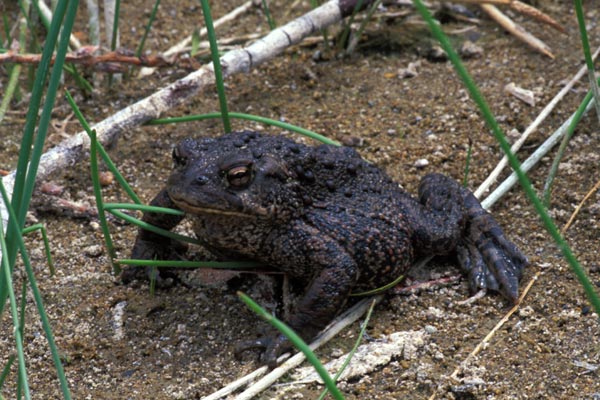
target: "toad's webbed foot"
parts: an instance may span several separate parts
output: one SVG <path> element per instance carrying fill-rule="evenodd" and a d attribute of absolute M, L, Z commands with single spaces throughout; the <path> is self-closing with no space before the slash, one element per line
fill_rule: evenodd
<path fill-rule="evenodd" d="M 183 259 L 187 249 L 186 245 L 178 241 L 165 238 L 163 243 L 159 244 L 153 241 L 147 241 L 138 238 L 132 251 L 131 258 L 145 260 L 179 260 Z M 167 288 L 173 286 L 180 281 L 177 272 L 177 268 L 154 268 L 150 266 L 143 267 L 129 266 L 123 269 L 121 276 L 121 282 L 128 284 L 135 280 L 155 280 L 155 286 L 159 288 Z"/>
<path fill-rule="evenodd" d="M 466 220 L 465 233 L 456 248 L 459 261 L 469 277 L 470 286 L 473 290 L 488 289 L 498 291 L 506 298 L 514 303 L 518 298 L 518 285 L 524 268 L 528 263 L 527 259 L 512 242 L 505 237 L 502 230 L 492 215 L 483 209 L 477 199 L 470 192 L 464 191 L 464 204 L 466 211 Z"/>
<path fill-rule="evenodd" d="M 282 353 L 291 348 L 291 345 L 288 339 L 281 333 L 273 333 L 275 334 L 263 336 L 254 340 L 243 341 L 237 344 L 234 351 L 236 358 L 241 358 L 242 353 L 247 350 L 254 349 L 265 349 L 261 355 L 261 362 L 267 365 L 272 369 L 277 366 L 277 359 Z"/>

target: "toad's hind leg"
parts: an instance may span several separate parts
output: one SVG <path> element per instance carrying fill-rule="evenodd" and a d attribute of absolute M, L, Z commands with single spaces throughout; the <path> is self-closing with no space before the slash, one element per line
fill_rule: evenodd
<path fill-rule="evenodd" d="M 472 290 L 489 289 L 497 291 L 514 303 L 518 296 L 518 285 L 523 269 L 528 263 L 527 259 L 512 242 L 505 237 L 501 228 L 493 216 L 486 211 L 472 193 L 451 179 L 441 174 L 429 174 L 422 179 L 419 189 L 419 199 L 426 209 L 422 212 L 434 214 L 429 217 L 421 218 L 425 223 L 420 224 L 421 240 L 426 243 L 423 247 L 435 254 L 445 253 L 455 250 L 462 268 L 468 276 Z"/>

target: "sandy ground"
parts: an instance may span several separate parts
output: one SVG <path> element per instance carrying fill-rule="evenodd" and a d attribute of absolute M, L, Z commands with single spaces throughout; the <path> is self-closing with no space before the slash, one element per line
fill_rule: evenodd
<path fill-rule="evenodd" d="M 47 226 L 58 273 L 49 277 L 38 238 L 30 239 L 31 253 L 74 398 L 89 399 L 199 399 L 259 366 L 252 353 L 239 361 L 231 353 L 236 342 L 256 336 L 264 325 L 236 299 L 235 289 L 253 290 L 254 277 L 227 284 L 178 286 L 151 296 L 146 286 L 127 287 L 120 284 L 111 271 L 96 218 L 52 207 L 38 192 L 32 215 Z M 522 283 L 538 278 L 519 310 L 503 325 L 480 354 L 467 363 L 458 381 L 447 379 L 505 314 L 509 307 L 498 295 L 489 295 L 467 306 L 459 303 L 470 295 L 465 281 L 407 296 L 390 295 L 377 307 L 368 327 L 369 341 L 394 332 L 425 329 L 429 332 L 414 354 L 396 357 L 370 374 L 339 385 L 348 399 L 428 398 L 436 392 L 438 398 L 566 398 L 590 399 L 600 397 L 600 327 L 579 284 L 521 192 L 517 187 L 491 209 L 508 234 L 532 260 Z M 474 143 L 468 186 L 474 190 L 501 158 L 501 153 L 449 63 L 428 58 L 428 34 L 411 18 L 385 18 L 371 24 L 356 53 L 342 59 L 328 53 L 322 44 L 296 48 L 245 75 L 234 76 L 226 82 L 230 109 L 285 120 L 355 146 L 364 157 L 378 164 L 413 193 L 421 176 L 435 170 L 462 180 L 469 139 Z M 559 20 L 569 32 L 565 36 L 511 13 L 517 20 L 553 47 L 554 60 L 531 51 L 485 18 L 466 33 L 453 36 L 459 44 L 470 38 L 482 53 L 465 61 L 505 131 L 523 131 L 555 93 L 581 67 L 582 60 L 574 12 L 566 2 L 540 2 L 539 7 Z M 124 133 L 110 154 L 141 197 L 150 201 L 169 174 L 171 147 L 184 137 L 215 136 L 222 132 L 218 121 L 141 128 Z M 554 187 L 551 213 L 561 227 L 600 175 L 600 129 L 592 113 L 584 118 L 567 150 Z M 104 86 L 88 99 L 78 95 L 78 103 L 89 120 L 97 121 L 187 73 L 183 69 L 169 68 L 146 80 L 131 79 L 109 91 Z M 33 299 L 29 295 L 25 343 L 33 398 L 59 398 L 59 389 L 41 328 L 35 317 Z M 595 193 L 585 204 L 566 237 L 594 284 L 600 287 L 600 255 L 598 251 L 600 199 Z M 153 52 L 164 49 L 197 26 L 201 7 L 194 1 L 164 4 L 146 47 Z M 0 169 L 13 169 L 27 103 L 23 100 L 0 126 Z M 585 81 L 575 87 L 526 144 L 521 159 L 534 149 L 573 112 L 587 90 Z M 88 204 L 93 199 L 87 163 L 51 177 L 50 182 L 65 187 L 61 197 Z M 151 1 L 123 4 L 123 45 L 135 49 L 151 7 Z M 217 32 L 221 38 L 268 30 L 263 14 L 255 9 Z M 58 101 L 49 140 L 52 145 L 80 129 L 62 99 Z M 351 347 L 360 327 L 355 323 L 317 353 L 325 361 Z M 218 107 L 215 91 L 207 91 L 171 115 L 217 111 Z M 110 223 L 120 257 L 128 256 L 136 229 L 115 220 Z M 14 352 L 11 320 L 5 312 L 0 327 L 0 365 Z M 590 42 L 596 46 L 600 35 L 598 2 L 586 2 Z M 535 92 L 536 106 L 530 106 L 505 93 L 503 87 L 510 82 Z M 307 3 L 290 10 L 284 1 L 272 1 L 274 17 L 280 23 L 306 11 Z M 298 387 L 282 398 L 315 399 L 322 388 L 312 383 Z M 553 157 L 546 157 L 530 176 L 536 188 L 542 187 Z M 434 276 L 457 274 L 452 259 L 433 262 Z M 222 15 L 242 1 L 224 1 L 214 5 L 214 15 Z M 114 184 L 104 188 L 108 201 L 126 200 Z M 13 399 L 16 379 L 13 370 L 1 395 Z M 400 79 L 398 71 L 418 62 L 416 77 Z M 276 134 L 281 131 L 235 120 L 233 127 L 266 130 Z M 455 32 L 472 24 L 450 20 L 443 28 Z M 15 9 L 6 9 L 9 20 L 15 21 Z M 263 393 L 264 399 L 275 397 L 275 390 Z M 269 295 L 254 290 L 260 301 Z M 420 159 L 429 161 L 425 167 L 417 167 Z"/>

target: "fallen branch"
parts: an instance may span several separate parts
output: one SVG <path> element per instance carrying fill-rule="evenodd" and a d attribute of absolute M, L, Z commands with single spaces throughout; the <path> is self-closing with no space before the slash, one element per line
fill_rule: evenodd
<path fill-rule="evenodd" d="M 121 50 L 108 52 L 109 53 L 94 55 L 99 46 L 85 46 L 76 52 L 67 54 L 65 58 L 65 62 L 78 64 L 94 68 L 105 71 L 108 69 L 113 72 L 114 68 L 120 68 L 120 66 L 111 66 L 106 64 L 124 64 L 140 66 L 163 67 L 161 66 L 173 65 L 161 56 L 144 56 L 136 57 L 132 53 Z M 29 64 L 39 64 L 42 58 L 42 54 L 20 54 L 11 50 L 0 55 L 0 64 L 6 63 Z M 51 60 L 52 65 L 55 60 L 54 55 Z M 124 67 L 122 72 L 127 71 Z"/>

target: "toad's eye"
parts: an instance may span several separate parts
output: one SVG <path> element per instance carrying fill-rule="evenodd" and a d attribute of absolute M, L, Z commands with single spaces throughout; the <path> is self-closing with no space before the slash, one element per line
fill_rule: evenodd
<path fill-rule="evenodd" d="M 175 166 L 176 167 L 182 167 L 186 166 L 188 160 L 187 156 L 185 156 L 179 148 L 180 147 L 176 147 L 173 149 L 172 156 Z"/>
<path fill-rule="evenodd" d="M 226 178 L 229 185 L 235 188 L 242 188 L 246 186 L 252 181 L 253 175 L 251 165 L 244 165 L 240 166 L 235 166 L 226 171 Z"/>

